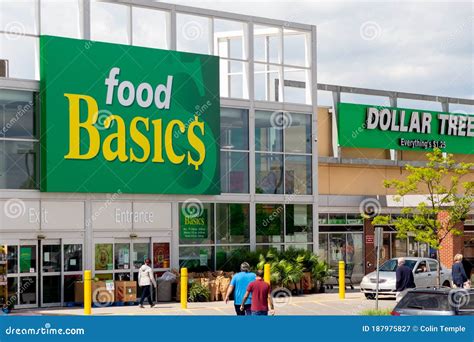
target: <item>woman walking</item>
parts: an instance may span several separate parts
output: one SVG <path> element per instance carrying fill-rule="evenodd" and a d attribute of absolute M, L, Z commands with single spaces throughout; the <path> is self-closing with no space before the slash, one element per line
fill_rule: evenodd
<path fill-rule="evenodd" d="M 468 279 L 462 263 L 463 255 L 461 254 L 456 254 L 454 258 L 454 263 L 452 267 L 452 277 L 454 285 L 459 288 L 464 288 L 465 286 L 469 286 L 468 283 Z"/>

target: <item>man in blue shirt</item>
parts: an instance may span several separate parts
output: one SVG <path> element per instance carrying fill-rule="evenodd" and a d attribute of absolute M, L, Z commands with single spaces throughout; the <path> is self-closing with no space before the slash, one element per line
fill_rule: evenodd
<path fill-rule="evenodd" d="M 237 315 L 251 315 L 251 293 L 244 304 L 244 311 L 241 311 L 240 308 L 242 301 L 247 289 L 248 285 L 256 279 L 256 274 L 250 271 L 250 266 L 247 262 L 243 262 L 240 267 L 241 272 L 234 275 L 228 288 L 225 300 L 226 305 L 228 303 L 229 297 L 235 287 L 234 299 L 234 303 L 235 311 Z"/>

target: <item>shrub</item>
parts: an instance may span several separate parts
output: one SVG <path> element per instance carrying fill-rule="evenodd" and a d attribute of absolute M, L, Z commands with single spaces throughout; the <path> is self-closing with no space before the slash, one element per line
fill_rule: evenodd
<path fill-rule="evenodd" d="M 210 300 L 210 292 L 209 288 L 200 284 L 195 282 L 191 284 L 188 294 L 188 300 L 191 302 L 206 302 Z"/>

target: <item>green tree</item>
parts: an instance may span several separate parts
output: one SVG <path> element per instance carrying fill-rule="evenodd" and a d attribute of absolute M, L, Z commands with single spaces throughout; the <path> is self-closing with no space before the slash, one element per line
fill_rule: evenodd
<path fill-rule="evenodd" d="M 456 227 L 467 215 L 473 202 L 474 188 L 474 181 L 462 181 L 463 176 L 469 173 L 474 163 L 456 163 L 451 154 L 445 156 L 440 149 L 436 149 L 431 153 L 427 153 L 427 163 L 423 166 L 406 165 L 408 174 L 405 180 L 384 180 L 384 187 L 396 190 L 395 200 L 400 201 L 403 196 L 410 194 L 426 195 L 426 199 L 422 201 L 415 207 L 407 207 L 403 208 L 399 217 L 392 223 L 397 231 L 397 237 L 402 238 L 413 236 L 416 241 L 427 243 L 432 248 L 439 250 L 443 241 L 449 234 L 458 235 L 463 233 Z M 374 225 L 390 224 L 390 220 L 388 216 L 379 215 L 372 220 Z M 440 287 L 440 267 L 438 266 L 437 275 L 437 283 Z M 437 255 L 438 265 L 440 264 L 439 251 Z"/>

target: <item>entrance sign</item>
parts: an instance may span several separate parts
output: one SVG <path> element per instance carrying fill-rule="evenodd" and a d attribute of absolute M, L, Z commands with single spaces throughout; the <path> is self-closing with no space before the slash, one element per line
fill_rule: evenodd
<path fill-rule="evenodd" d="M 474 154 L 474 115 L 470 115 L 458 113 L 447 113 L 432 111 L 400 108 L 343 103 L 339 103 L 338 131 L 339 145 L 343 147 L 376 148 L 406 150 L 431 150 L 438 147 L 445 152 L 467 154 Z"/>
<path fill-rule="evenodd" d="M 41 143 L 42 173 L 41 190 L 51 192 L 105 192 L 179 194 L 219 194 L 219 140 L 220 118 L 218 57 L 156 49 L 47 36 L 42 36 L 40 40 L 41 66 L 41 104 L 42 108 Z"/>

